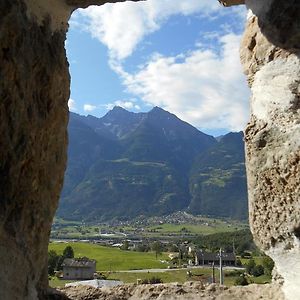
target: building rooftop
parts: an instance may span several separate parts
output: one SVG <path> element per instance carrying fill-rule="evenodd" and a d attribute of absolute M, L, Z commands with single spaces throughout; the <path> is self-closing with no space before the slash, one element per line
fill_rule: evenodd
<path fill-rule="evenodd" d="M 199 259 L 201 259 L 211 261 L 219 260 L 219 253 L 212 253 L 201 251 L 197 251 L 196 254 Z M 235 254 L 233 253 L 222 253 L 222 260 L 225 261 L 234 261 L 236 258 Z"/>
<path fill-rule="evenodd" d="M 81 257 L 83 258 L 68 258 L 64 259 L 62 266 L 65 267 L 73 267 L 88 268 L 93 267 L 96 265 L 96 261 L 92 259 L 90 259 L 86 257 Z"/>

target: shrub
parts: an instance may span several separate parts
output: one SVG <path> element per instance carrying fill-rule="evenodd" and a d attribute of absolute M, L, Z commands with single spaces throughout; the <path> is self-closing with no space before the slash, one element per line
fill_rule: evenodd
<path fill-rule="evenodd" d="M 135 250 L 139 252 L 148 252 L 150 250 L 150 246 L 146 244 L 140 244 L 136 246 Z"/>
<path fill-rule="evenodd" d="M 252 275 L 256 277 L 258 277 L 264 274 L 264 269 L 262 265 L 256 265 L 252 270 Z"/>
<path fill-rule="evenodd" d="M 245 276 L 243 275 L 242 275 L 236 279 L 234 284 L 236 285 L 240 285 L 244 286 L 249 284 Z"/>
<path fill-rule="evenodd" d="M 264 256 L 262 263 L 262 264 L 264 268 L 264 273 L 267 275 L 271 276 L 273 268 L 274 268 L 274 261 L 268 256 Z"/>
<path fill-rule="evenodd" d="M 162 279 L 154 276 L 148 279 L 144 279 L 140 282 L 143 284 L 156 284 L 163 283 Z"/>
<path fill-rule="evenodd" d="M 98 275 L 94 276 L 95 277 L 97 278 L 95 279 L 107 280 L 107 274 L 100 272 L 95 273 Z"/>
<path fill-rule="evenodd" d="M 247 265 L 246 263 L 246 270 L 248 274 L 253 275 L 253 270 L 256 265 L 254 260 L 252 259 L 250 259 L 248 263 Z"/>
<path fill-rule="evenodd" d="M 242 263 L 240 259 L 237 259 L 236 262 L 237 267 L 238 266 L 242 266 Z"/>
<path fill-rule="evenodd" d="M 156 284 L 163 283 L 162 279 L 154 276 L 150 278 L 149 281 L 150 284 Z"/>
<path fill-rule="evenodd" d="M 233 270 L 225 273 L 225 277 L 233 277 L 240 276 L 242 275 L 244 271 L 240 270 Z"/>
<path fill-rule="evenodd" d="M 119 248 L 122 250 L 126 250 L 126 252 L 129 248 L 129 242 L 130 241 L 126 240 L 122 243 L 124 244 Z"/>

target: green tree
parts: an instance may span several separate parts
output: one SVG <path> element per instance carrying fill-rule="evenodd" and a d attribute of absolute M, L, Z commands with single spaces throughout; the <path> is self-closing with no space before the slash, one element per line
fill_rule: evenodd
<path fill-rule="evenodd" d="M 56 269 L 57 271 L 61 271 L 62 269 L 62 265 L 65 258 L 74 258 L 74 251 L 72 247 L 71 246 L 67 246 L 63 251 L 63 255 L 59 256 L 58 257 L 56 265 Z"/>
<path fill-rule="evenodd" d="M 264 256 L 262 263 L 262 264 L 264 268 L 264 273 L 267 275 L 271 276 L 273 268 L 274 268 L 274 261 L 268 256 Z"/>
<path fill-rule="evenodd" d="M 258 277 L 264 274 L 264 269 L 262 265 L 256 265 L 252 270 L 252 275 L 256 277 Z"/>
<path fill-rule="evenodd" d="M 56 269 L 57 271 L 61 271 L 62 269 L 62 265 L 65 258 L 63 256 L 59 256 L 58 259 Z"/>
<path fill-rule="evenodd" d="M 128 250 L 129 248 L 129 244 L 128 240 L 125 240 L 123 243 L 123 245 L 121 247 L 122 250 Z"/>
<path fill-rule="evenodd" d="M 173 243 L 169 243 L 167 246 L 167 251 L 170 252 L 178 252 L 178 246 L 177 245 Z"/>
<path fill-rule="evenodd" d="M 157 260 L 158 255 L 160 255 L 162 251 L 162 246 L 160 242 L 158 241 L 154 241 L 156 242 L 152 243 L 151 248 L 151 250 L 155 252 L 156 258 Z"/>
<path fill-rule="evenodd" d="M 50 250 L 48 253 L 48 274 L 52 276 L 54 275 L 54 271 L 55 271 L 57 267 L 57 263 L 59 259 L 60 256 L 58 255 L 57 254 L 54 250 Z"/>
<path fill-rule="evenodd" d="M 141 252 L 147 252 L 151 249 L 150 248 L 148 244 L 138 244 L 136 247 L 136 251 Z"/>
<path fill-rule="evenodd" d="M 67 246 L 63 251 L 63 257 L 66 258 L 74 258 L 74 251 L 72 247 L 71 246 Z"/>
<path fill-rule="evenodd" d="M 246 263 L 246 270 L 248 274 L 253 275 L 253 269 L 254 269 L 256 265 L 254 260 L 252 259 L 250 259 L 248 263 L 247 265 Z"/>

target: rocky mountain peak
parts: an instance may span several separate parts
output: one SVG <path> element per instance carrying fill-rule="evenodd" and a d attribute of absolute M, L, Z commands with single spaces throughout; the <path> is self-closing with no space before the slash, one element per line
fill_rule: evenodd
<path fill-rule="evenodd" d="M 112 110 L 109 111 L 101 118 L 103 121 L 112 119 L 115 120 L 126 118 L 129 118 L 135 114 L 131 112 L 130 112 L 123 108 L 119 106 L 114 106 Z"/>
<path fill-rule="evenodd" d="M 246 216 L 247 206 L 247 199 L 244 163 L 244 148 L 242 136 L 238 133 L 225 135 L 219 143 L 211 136 L 205 134 L 186 122 L 182 121 L 175 115 L 159 107 L 155 107 L 147 113 L 136 113 L 130 112 L 120 107 L 115 107 L 102 118 L 80 116 L 71 113 L 70 117 L 69 132 L 70 142 L 68 166 L 59 211 L 61 217 L 76 219 L 92 219 L 105 220 L 113 218 L 134 217 L 144 214 L 149 216 L 166 214 L 181 210 L 188 209 L 192 213 L 197 213 L 236 218 L 242 218 Z M 84 206 L 88 203 L 92 210 L 87 212 Z M 218 203 L 226 203 L 226 209 L 222 206 Z"/>

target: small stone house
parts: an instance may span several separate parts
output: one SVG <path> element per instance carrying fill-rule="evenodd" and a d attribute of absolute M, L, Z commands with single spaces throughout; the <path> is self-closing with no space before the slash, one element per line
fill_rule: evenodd
<path fill-rule="evenodd" d="M 94 278 L 94 274 L 96 271 L 96 261 L 88 258 L 86 257 L 82 257 L 84 258 L 68 258 L 64 259 L 62 266 L 63 268 L 63 278 L 66 279 L 71 280 L 75 280 L 79 279 L 81 280 L 85 279 L 85 280 Z"/>

